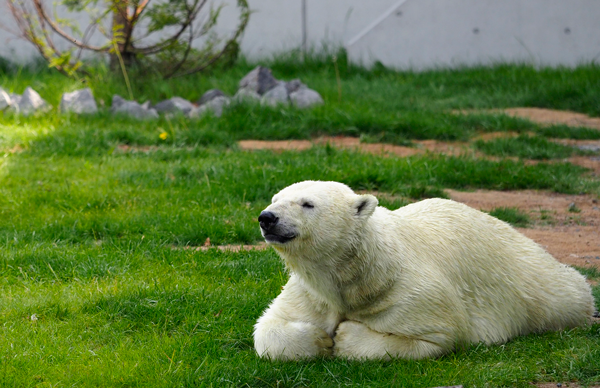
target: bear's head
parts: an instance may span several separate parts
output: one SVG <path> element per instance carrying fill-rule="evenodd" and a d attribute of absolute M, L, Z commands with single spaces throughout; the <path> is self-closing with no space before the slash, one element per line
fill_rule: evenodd
<path fill-rule="evenodd" d="M 377 198 L 369 194 L 361 195 L 356 194 L 347 186 L 339 182 L 303 181 L 292 185 L 282 190 L 272 198 L 272 203 L 260 214 L 259 219 L 262 234 L 266 241 L 281 253 L 285 253 L 296 256 L 309 256 L 334 255 L 352 244 L 357 234 L 362 228 L 365 222 L 374 212 L 378 204 Z"/>

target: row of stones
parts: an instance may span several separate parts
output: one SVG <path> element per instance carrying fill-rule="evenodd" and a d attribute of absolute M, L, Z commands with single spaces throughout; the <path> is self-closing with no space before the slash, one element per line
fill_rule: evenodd
<path fill-rule="evenodd" d="M 224 108 L 232 103 L 255 102 L 268 106 L 285 105 L 292 105 L 298 108 L 305 108 L 324 103 L 319 93 L 309 88 L 298 79 L 286 82 L 275 79 L 268 68 L 259 66 L 246 75 L 240 82 L 238 90 L 234 96 L 230 98 L 217 88 L 207 91 L 195 104 L 180 97 L 175 97 L 158 103 L 152 107 L 149 101 L 141 104 L 136 101 L 127 100 L 118 95 L 113 96 L 111 107 L 111 112 L 117 114 L 123 114 L 140 119 L 157 118 L 159 113 L 172 114 L 182 114 L 187 117 L 196 118 L 209 111 L 219 118 Z M 28 115 L 38 112 L 46 112 L 52 108 L 36 91 L 28 87 L 22 95 L 10 94 L 0 88 L 0 111 L 7 110 L 24 115 Z M 91 114 L 99 111 L 90 88 L 86 88 L 62 95 L 59 110 L 63 112 L 70 112 L 80 114 Z"/>

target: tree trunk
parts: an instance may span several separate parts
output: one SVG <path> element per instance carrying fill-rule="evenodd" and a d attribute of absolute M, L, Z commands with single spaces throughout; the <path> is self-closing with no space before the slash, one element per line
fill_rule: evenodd
<path fill-rule="evenodd" d="M 133 54 L 130 49 L 131 45 L 130 40 L 132 29 L 128 7 L 129 3 L 128 0 L 114 0 L 115 10 L 113 11 L 112 28 L 113 37 L 117 37 L 117 46 L 119 54 L 123 61 L 125 67 L 129 67 L 133 61 Z M 118 55 L 115 53 L 111 53 L 110 58 L 110 66 L 111 70 L 116 71 L 120 69 L 120 61 Z"/>

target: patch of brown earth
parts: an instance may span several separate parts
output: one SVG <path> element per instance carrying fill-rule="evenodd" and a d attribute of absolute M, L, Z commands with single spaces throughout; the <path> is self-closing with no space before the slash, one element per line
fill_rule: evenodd
<path fill-rule="evenodd" d="M 576 127 L 584 127 L 600 129 L 600 118 L 590 117 L 584 114 L 576 112 L 556 110 L 541 108 L 516 107 L 512 108 L 479 110 L 453 110 L 452 113 L 459 114 L 477 114 L 481 113 L 486 114 L 505 114 L 512 117 L 516 117 L 526 119 L 539 124 L 546 125 L 564 125 Z"/>
<path fill-rule="evenodd" d="M 177 247 L 173 247 L 174 250 L 181 249 L 185 250 L 202 251 L 207 251 L 211 249 L 217 249 L 222 251 L 233 252 L 247 251 L 256 250 L 265 250 L 269 247 L 265 242 L 261 242 L 255 245 L 214 245 L 206 244 L 202 246 L 193 246 Z"/>
<path fill-rule="evenodd" d="M 133 146 L 126 144 L 121 144 L 116 147 L 118 151 L 127 153 L 128 152 L 149 152 L 158 150 L 158 146 Z"/>
<path fill-rule="evenodd" d="M 333 147 L 355 150 L 369 153 L 377 155 L 393 155 L 399 157 L 406 157 L 429 152 L 450 155 L 461 155 L 466 153 L 473 152 L 469 147 L 468 143 L 454 142 L 445 142 L 434 140 L 415 141 L 415 147 L 410 147 L 381 143 L 362 143 L 359 138 L 342 136 L 328 137 L 326 136 L 317 138 L 313 140 L 295 140 L 275 141 L 253 140 L 243 140 L 238 142 L 239 147 L 243 150 L 259 150 L 266 149 L 276 151 L 289 151 L 287 150 L 299 151 L 308 149 L 314 146 L 318 146 L 328 144 Z"/>
<path fill-rule="evenodd" d="M 520 135 L 521 134 L 517 132 L 507 131 L 502 131 L 500 132 L 493 132 L 483 133 L 474 137 L 473 138 L 474 141 L 479 140 L 485 141 L 489 141 L 501 138 L 516 137 Z"/>
<path fill-rule="evenodd" d="M 600 177 L 600 157 L 596 156 L 597 157 L 581 156 L 574 156 L 576 157 L 571 157 L 566 160 L 571 163 L 591 170 L 593 176 Z"/>
<path fill-rule="evenodd" d="M 374 154 L 392 154 L 401 157 L 411 156 L 421 152 L 421 151 L 415 148 L 377 143 L 361 143 L 359 138 L 338 136 L 336 137 L 322 137 L 312 140 L 296 140 L 274 141 L 250 140 L 243 140 L 238 142 L 239 147 L 243 150 L 259 150 L 266 149 L 276 151 L 283 151 L 292 150 L 299 151 L 308 149 L 315 146 L 328 144 L 335 147 L 340 148 L 358 150 Z"/>
<path fill-rule="evenodd" d="M 496 110 L 504 113 L 510 116 L 524 118 L 537 123 L 550 125 L 561 124 L 570 126 L 595 128 L 600 130 L 600 118 L 593 118 L 581 113 L 566 111 L 562 111 L 539 108 L 527 108 L 518 107 L 514 108 L 509 108 L 501 110 Z"/>

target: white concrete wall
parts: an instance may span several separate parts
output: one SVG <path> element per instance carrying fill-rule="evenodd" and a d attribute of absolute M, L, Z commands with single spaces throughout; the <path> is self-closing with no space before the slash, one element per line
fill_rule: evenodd
<path fill-rule="evenodd" d="M 570 66 L 600 60 L 600 1 L 596 0 L 408 0 L 397 2 L 380 22 L 372 25 L 347 44 L 349 56 L 353 61 L 370 64 L 377 60 L 388 66 L 419 69 L 443 66 L 486 64 L 501 62 L 523 62 L 539 65 L 563 65 Z"/>
<path fill-rule="evenodd" d="M 369 65 L 377 60 L 390 67 L 423 69 L 428 67 L 482 64 L 497 62 L 526 62 L 544 65 L 573 65 L 600 59 L 600 0 L 326 0 L 307 0 L 307 34 L 309 46 L 318 49 L 323 44 L 346 45 L 351 60 Z M 302 40 L 302 0 L 248 0 L 253 12 L 242 42 L 242 52 L 251 58 L 261 58 L 282 51 L 300 47 Z M 14 27 L 4 1 L 0 0 L 0 55 L 22 61 L 37 54 L 31 43 L 16 39 L 3 29 Z M 235 0 L 224 0 L 226 4 L 218 28 L 219 32 L 226 33 L 238 23 Z"/>

